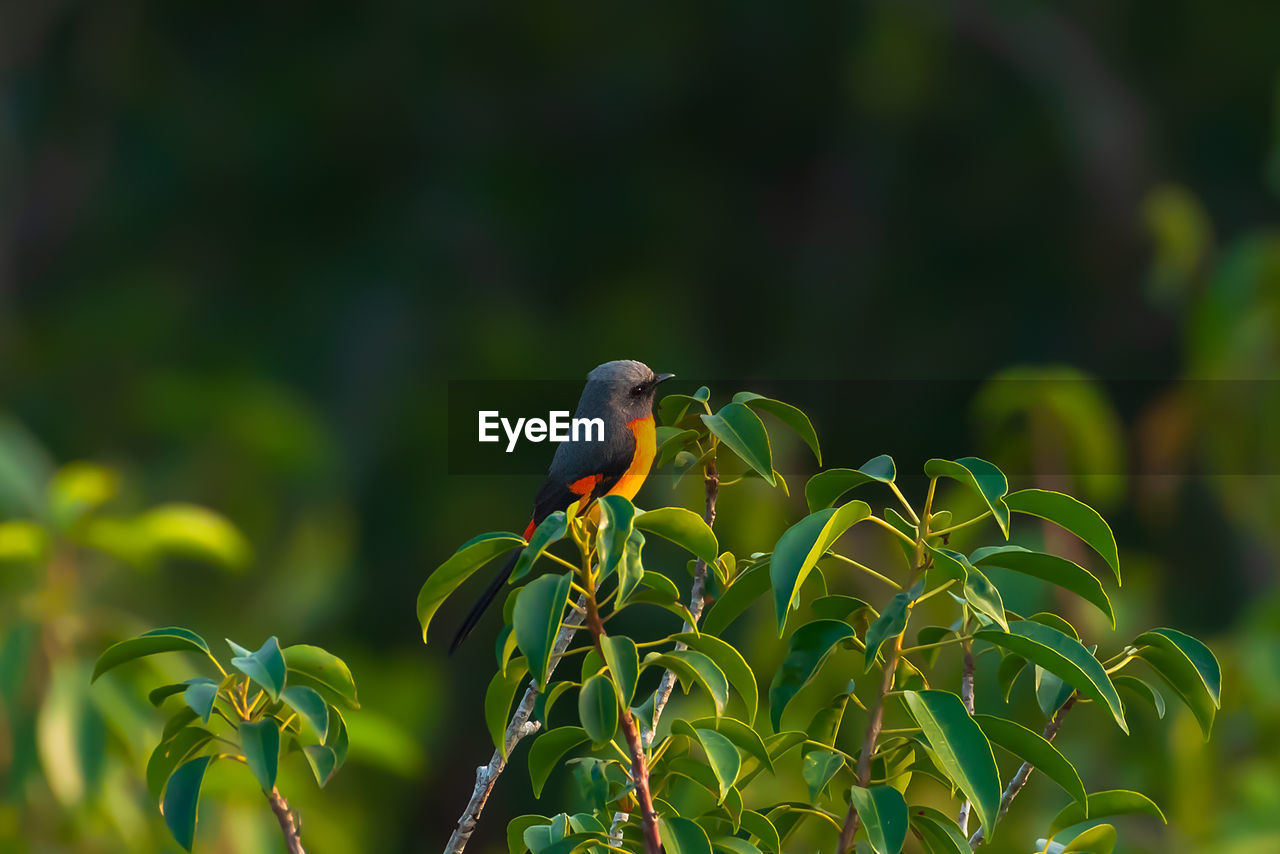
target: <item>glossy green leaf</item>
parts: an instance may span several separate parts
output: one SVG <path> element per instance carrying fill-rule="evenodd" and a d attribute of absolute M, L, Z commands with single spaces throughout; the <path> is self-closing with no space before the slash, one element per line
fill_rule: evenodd
<path fill-rule="evenodd" d="M 579 720 L 594 745 L 602 745 L 611 740 L 617 731 L 619 720 L 618 701 L 617 694 L 610 680 L 603 674 L 598 674 L 586 680 L 579 693 L 578 704 Z"/>
<path fill-rule="evenodd" d="M 817 436 L 809 417 L 801 410 L 789 404 L 748 391 L 742 391 L 734 395 L 731 402 L 745 404 L 755 410 L 766 412 L 780 420 L 794 431 L 812 450 L 819 466 L 821 466 L 822 458 Z"/>
<path fill-rule="evenodd" d="M 180 731 L 198 719 L 198 714 L 188 706 L 184 705 L 166 722 L 163 728 L 161 740 L 166 741 Z"/>
<path fill-rule="evenodd" d="M 642 553 L 646 541 L 644 535 L 640 530 L 633 530 L 627 540 L 622 560 L 618 564 L 618 583 L 616 603 L 618 608 L 625 605 L 642 581 L 645 574 L 642 559 Z"/>
<path fill-rule="evenodd" d="M 1111 627 L 1115 628 L 1115 615 L 1109 599 L 1098 579 L 1078 564 L 1055 555 L 1031 551 L 1015 545 L 977 549 L 970 558 L 971 564 L 981 567 L 992 566 L 1007 569 L 1046 581 L 1074 593 L 1092 604 L 1108 617 Z"/>
<path fill-rule="evenodd" d="M 1012 654 L 1007 654 L 1001 660 L 997 673 L 997 683 L 1000 688 L 1003 699 L 1007 704 L 1009 700 L 1014 682 L 1026 667 L 1028 663 L 1026 659 L 1020 656 Z"/>
<path fill-rule="evenodd" d="M 324 738 L 328 730 L 328 705 L 323 698 L 315 689 L 301 685 L 294 685 L 286 688 L 280 695 L 280 699 L 310 725 L 318 738 Z"/>
<path fill-rule="evenodd" d="M 1015 722 L 991 715 L 978 714 L 973 717 L 990 742 L 998 745 L 1029 763 L 1038 771 L 1044 774 L 1080 803 L 1085 804 L 1087 795 L 1084 785 L 1075 768 L 1053 744 L 1037 733 Z"/>
<path fill-rule="evenodd" d="M 657 535 L 674 543 L 707 563 L 713 563 L 718 555 L 718 543 L 714 533 L 701 516 L 687 509 L 678 507 L 665 507 L 646 511 L 637 515 L 632 523 L 635 529 Z"/>
<path fill-rule="evenodd" d="M 881 785 L 870 788 L 855 786 L 850 789 L 850 799 L 860 818 L 873 851 L 877 854 L 899 854 L 904 844 L 908 826 L 908 809 L 901 792 L 890 786 Z"/>
<path fill-rule="evenodd" d="M 834 505 L 837 500 L 851 490 L 869 482 L 893 483 L 896 477 L 896 469 L 892 458 L 887 455 L 881 455 L 869 460 L 857 469 L 839 468 L 825 470 L 816 474 L 807 481 L 805 492 L 806 501 L 811 513 Z"/>
<path fill-rule="evenodd" d="M 337 756 L 334 750 L 328 746 L 317 744 L 309 744 L 301 747 L 301 751 L 319 786 L 323 789 L 336 773 L 338 766 Z"/>
<path fill-rule="evenodd" d="M 1148 797 L 1140 793 L 1127 790 L 1108 790 L 1088 795 L 1087 809 L 1074 802 L 1063 808 L 1053 820 L 1048 831 L 1051 837 L 1063 830 L 1086 820 L 1093 820 L 1126 814 L 1144 814 L 1154 817 L 1167 824 L 1167 820 L 1158 806 Z"/>
<path fill-rule="evenodd" d="M 286 684 L 291 685 L 305 685 L 319 690 L 322 695 L 328 694 L 330 699 L 357 710 L 360 706 L 355 683 L 352 674 L 344 661 L 326 650 L 316 646 L 300 644 L 287 647 L 282 650 L 286 665 Z"/>
<path fill-rule="evenodd" d="M 1117 840 L 1116 828 L 1109 824 L 1100 824 L 1083 831 L 1062 849 L 1061 854 L 1112 854 Z"/>
<path fill-rule="evenodd" d="M 428 629 L 433 617 L 448 596 L 480 568 L 498 556 L 526 544 L 523 538 L 508 532 L 494 532 L 477 536 L 460 547 L 457 552 L 435 570 L 421 587 L 417 601 L 417 615 L 422 628 L 423 643 L 428 641 Z"/>
<path fill-rule="evenodd" d="M 1009 534 L 1009 508 L 1003 500 L 1008 490 L 1007 480 L 1002 472 L 990 462 L 974 457 L 965 457 L 952 461 L 933 458 L 925 463 L 924 471 L 930 478 L 945 477 L 953 479 L 969 487 L 984 501 L 1006 538 Z"/>
<path fill-rule="evenodd" d="M 340 768 L 346 761 L 349 747 L 349 734 L 340 710 L 334 706 L 329 706 L 329 726 L 322 743 L 333 750 L 336 758 L 336 767 Z"/>
<path fill-rule="evenodd" d="M 699 684 L 706 690 L 713 700 L 717 716 L 722 715 L 728 698 L 728 682 L 724 674 L 709 656 L 696 650 L 676 650 L 666 653 L 651 653 L 644 658 L 644 667 L 659 666 L 674 671 L 686 693 L 694 683 Z"/>
<path fill-rule="evenodd" d="M 761 849 L 749 842 L 739 837 L 723 836 L 713 840 L 713 849 L 717 852 L 726 852 L 726 854 L 761 854 Z"/>
<path fill-rule="evenodd" d="M 727 716 L 717 717 L 706 717 L 688 722 L 689 726 L 695 729 L 712 729 L 724 736 L 749 757 L 753 757 L 772 773 L 773 769 L 772 760 L 761 736 L 748 724 Z"/>
<path fill-rule="evenodd" d="M 672 732 L 686 736 L 697 742 L 702 748 L 717 785 L 718 798 L 717 803 L 723 803 L 727 794 L 737 781 L 741 767 L 741 758 L 733 741 L 715 728 L 705 727 L 694 727 L 685 721 L 677 719 L 672 723 Z"/>
<path fill-rule="evenodd" d="M 908 691 L 903 695 L 910 713 L 926 738 L 940 768 L 970 801 L 983 827 L 988 828 L 987 838 L 992 836 L 1001 795 L 999 774 L 991 746 L 982 730 L 969 714 L 958 696 L 944 691 L 929 690 L 920 692 Z"/>
<path fill-rule="evenodd" d="M 518 648 L 525 656 L 536 686 L 541 690 L 545 687 L 553 647 L 568 603 L 573 573 L 569 572 L 563 575 L 548 574 L 536 578 L 523 588 L 513 610 L 512 622 Z"/>
<path fill-rule="evenodd" d="M 829 751 L 814 749 L 803 755 L 801 769 L 802 777 L 808 788 L 810 801 L 816 801 L 823 790 L 835 775 L 845 765 L 842 755 Z"/>
<path fill-rule="evenodd" d="M 677 816 L 660 815 L 659 820 L 659 833 L 662 843 L 664 854 L 713 854 L 709 838 L 701 826 L 689 819 Z"/>
<path fill-rule="evenodd" d="M 1139 654 L 1182 700 L 1190 708 L 1200 725 L 1206 740 L 1209 738 L 1216 712 L 1220 705 L 1221 671 L 1215 656 L 1203 643 L 1177 630 L 1166 628 L 1158 628 L 1139 635 L 1132 644 L 1140 649 Z"/>
<path fill-rule="evenodd" d="M 547 516 L 538 526 L 531 535 L 526 546 L 522 549 L 507 583 L 512 584 L 525 577 L 535 564 L 546 552 L 548 547 L 564 538 L 568 529 L 566 512 L 557 510 Z"/>
<path fill-rule="evenodd" d="M 197 727 L 187 727 L 179 730 L 170 738 L 162 740 L 152 752 L 147 763 L 145 775 L 148 790 L 156 802 L 160 802 L 167 782 L 175 769 L 193 757 L 213 739 L 213 732 Z"/>
<path fill-rule="evenodd" d="M 119 665 L 138 658 L 164 652 L 175 651 L 189 651 L 212 657 L 208 645 L 202 637 L 186 628 L 171 626 L 148 631 L 138 636 L 115 644 L 102 653 L 95 665 L 91 681 L 96 681 L 102 674 Z"/>
<path fill-rule="evenodd" d="M 934 561 L 934 567 L 945 577 L 956 581 L 963 585 L 962 592 L 965 600 L 979 614 L 1004 628 L 1008 627 L 1002 598 L 998 590 L 983 573 L 962 554 L 953 550 L 929 545 L 927 548 Z"/>
<path fill-rule="evenodd" d="M 523 854 L 529 850 L 523 839 L 525 831 L 533 827 L 545 826 L 551 824 L 551 818 L 534 814 L 520 816 L 508 822 L 506 832 L 507 845 L 509 854 Z"/>
<path fill-rule="evenodd" d="M 811 741 L 831 747 L 835 745 L 836 740 L 842 720 L 855 686 L 852 680 L 848 684 L 845 691 L 837 695 L 824 707 L 817 712 L 806 729 L 806 733 Z M 806 745 L 804 749 L 809 750 L 811 745 Z"/>
<path fill-rule="evenodd" d="M 538 799 L 551 773 L 566 753 L 588 740 L 589 736 L 583 727 L 571 726 L 549 730 L 535 738 L 528 754 L 528 764 L 534 795 Z"/>
<path fill-rule="evenodd" d="M 265 792 L 270 792 L 275 784 L 278 768 L 280 741 L 280 732 L 275 721 L 268 719 L 259 721 L 242 723 L 239 727 L 241 745 L 247 765 Z"/>
<path fill-rule="evenodd" d="M 187 762 L 174 771 L 165 789 L 161 810 L 166 824 L 174 838 L 183 849 L 191 852 L 196 827 L 199 795 L 204 775 L 212 757 L 204 756 Z"/>
<path fill-rule="evenodd" d="M 1120 584 L 1120 567 L 1117 547 L 1114 535 L 1106 521 L 1092 508 L 1072 497 L 1061 493 L 1038 489 L 1027 489 L 1012 493 L 1005 497 L 1005 503 L 1011 511 L 1034 516 L 1053 522 L 1081 539 L 1102 557 L 1115 573 L 1116 584 Z"/>
<path fill-rule="evenodd" d="M 1040 665 L 1035 665 L 1035 691 L 1037 703 L 1045 717 L 1052 719 L 1074 692 L 1074 686 L 1065 682 L 1059 677 L 1043 669 Z"/>
<path fill-rule="evenodd" d="M 189 680 L 184 682 L 169 684 L 160 686 L 149 692 L 148 697 L 149 702 L 154 706 L 158 708 L 162 705 L 167 698 L 179 694 L 183 694 L 189 685 Z"/>
<path fill-rule="evenodd" d="M 728 643 L 710 634 L 688 632 L 674 635 L 672 639 L 684 643 L 689 647 L 708 656 L 724 674 L 730 684 L 743 700 L 747 712 L 746 720 L 749 725 L 754 723 L 758 705 L 758 686 L 754 673 L 739 651 Z"/>
<path fill-rule="evenodd" d="M 505 759 L 507 758 L 505 733 L 508 725 L 511 706 L 519 686 L 523 683 L 528 671 L 525 658 L 518 658 L 510 663 L 505 674 L 500 671 L 493 676 L 486 690 L 484 701 L 484 718 L 493 744 Z"/>
<path fill-rule="evenodd" d="M 912 600 L 908 593 L 902 592 L 894 595 L 879 617 L 870 625 L 865 634 L 864 672 L 869 671 L 874 664 L 881 647 L 886 640 L 897 636 L 903 632 L 907 622 L 909 606 Z"/>
<path fill-rule="evenodd" d="M 781 854 L 781 842 L 776 828 L 766 816 L 759 812 L 751 810 L 744 810 L 741 817 L 741 826 L 758 841 L 761 848 L 774 854 Z"/>
<path fill-rule="evenodd" d="M 626 636 L 612 635 L 602 638 L 602 646 L 605 660 L 612 675 L 612 680 L 617 690 L 619 703 L 624 707 L 628 707 L 634 698 L 639 672 L 639 657 L 635 642 Z"/>
<path fill-rule="evenodd" d="M 205 678 L 188 680 L 184 695 L 184 701 L 200 718 L 203 722 L 208 723 L 218 691 L 218 684 L 212 680 Z"/>
<path fill-rule="evenodd" d="M 771 587 L 769 562 L 755 564 L 738 575 L 706 612 L 702 622 L 702 633 L 720 636 L 728 626 Z"/>
<path fill-rule="evenodd" d="M 619 494 L 609 494 L 600 497 L 596 502 L 600 509 L 599 526 L 595 541 L 602 577 L 606 577 L 617 569 L 618 563 L 624 558 L 627 539 L 633 530 L 633 521 L 639 512 L 628 498 Z"/>
<path fill-rule="evenodd" d="M 910 806 L 909 811 L 909 821 L 911 828 L 917 832 L 928 854 L 970 854 L 971 849 L 965 836 L 952 818 L 933 808 L 922 806 Z"/>
<path fill-rule="evenodd" d="M 779 638 L 784 634 L 787 614 L 796 604 L 799 591 L 809 573 L 831 546 L 853 525 L 869 517 L 871 513 L 869 506 L 862 501 L 850 501 L 838 508 L 828 508 L 812 514 L 789 528 L 779 539 L 770 563 L 770 578 L 774 594 L 775 613 Z"/>
<path fill-rule="evenodd" d="M 815 620 L 800 627 L 790 637 L 788 654 L 775 674 L 769 690 L 770 716 L 774 730 L 780 730 L 782 714 L 788 704 L 805 684 L 811 680 L 836 644 L 856 636 L 853 628 L 844 622 L 831 620 Z"/>
<path fill-rule="evenodd" d="M 1118 689 L 1127 689 L 1151 703 L 1157 712 L 1159 718 L 1163 719 L 1166 711 L 1165 701 L 1162 693 L 1144 680 L 1128 674 L 1117 674 L 1112 676 L 1112 680 Z"/>
<path fill-rule="evenodd" d="M 776 485 L 772 464 L 772 456 L 767 432 L 761 419 L 747 405 L 731 402 L 712 415 L 703 414 L 700 418 L 713 435 L 771 485 Z"/>
<path fill-rule="evenodd" d="M 852 617 L 867 612 L 874 619 L 874 609 L 865 601 L 856 597 L 839 594 L 833 594 L 814 599 L 810 606 L 815 618 L 841 620 L 852 623 Z"/>
<path fill-rule="evenodd" d="M 1032 621 L 1011 622 L 1008 633 L 992 629 L 982 629 L 975 634 L 975 639 L 988 641 L 1021 656 L 1042 667 L 1076 689 L 1082 695 L 1106 707 L 1124 732 L 1128 732 L 1121 701 L 1107 673 L 1094 656 L 1077 640 L 1054 628 Z"/>
<path fill-rule="evenodd" d="M 257 651 L 246 654 L 244 649 L 228 641 L 232 648 L 240 653 L 231 659 L 232 666 L 250 678 L 253 682 L 266 691 L 273 701 L 278 699 L 286 680 L 286 663 L 278 643 L 278 639 L 272 636 Z"/>

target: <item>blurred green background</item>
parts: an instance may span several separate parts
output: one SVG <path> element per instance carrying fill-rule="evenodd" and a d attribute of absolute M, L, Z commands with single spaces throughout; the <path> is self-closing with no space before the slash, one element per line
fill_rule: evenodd
<path fill-rule="evenodd" d="M 299 764 L 282 781 L 315 854 L 439 850 L 490 750 L 477 712 L 492 665 L 493 615 L 454 659 L 421 642 L 411 603 L 427 573 L 473 532 L 521 527 L 537 477 L 449 474 L 446 382 L 463 379 L 577 379 L 606 358 L 638 358 L 724 397 L 742 387 L 788 394 L 787 380 L 878 380 L 883 388 L 794 384 L 788 400 L 812 412 L 831 465 L 855 465 L 886 451 L 909 473 L 941 448 L 983 454 L 1030 482 L 1074 490 L 1113 520 L 1127 571 L 1116 605 L 1125 635 L 1169 623 L 1207 639 L 1224 664 L 1224 708 L 1208 746 L 1182 709 L 1138 725 L 1133 737 L 1069 722 L 1060 741 L 1094 788 L 1137 787 L 1165 806 L 1171 825 L 1122 824 L 1123 851 L 1280 851 L 1280 533 L 1280 399 L 1270 383 L 1280 378 L 1280 3 L 827 2 L 803 6 L 715 3 L 638 11 L 611 5 L 454 3 L 281 4 L 10 0 L 0 7 L 0 504 L 5 520 L 31 517 L 58 465 L 87 460 L 119 473 L 120 489 L 103 510 L 130 520 L 151 506 L 194 501 L 231 520 L 247 543 L 149 552 L 137 543 L 108 555 L 62 543 L 33 567 L 15 558 L 0 566 L 0 851 L 176 852 L 140 780 L 161 717 L 138 696 L 143 668 L 87 686 L 88 667 L 105 644 L 125 633 L 173 622 L 256 647 L 267 635 L 326 646 L 352 664 L 365 708 L 351 715 L 352 761 L 322 793 Z M 242 768 L 211 775 L 196 850 L 251 853 L 283 850 L 276 827 Z M 724 546 L 742 554 L 764 547 L 804 510 L 797 487 L 790 502 L 769 491 L 727 491 L 718 526 Z M 470 851 L 501 852 L 506 817 L 560 807 L 532 801 L 520 754 L 494 794 Z M 1024 852 L 1065 798 L 1033 782 L 990 851 Z M 653 480 L 640 503 L 699 502 L 698 485 Z M 761 661 L 781 658 L 759 611 Z M 859 448 L 869 424 L 901 444 Z M 561 774 L 546 796 L 566 803 L 573 782 Z M 156 662 L 182 676 L 186 661 Z"/>

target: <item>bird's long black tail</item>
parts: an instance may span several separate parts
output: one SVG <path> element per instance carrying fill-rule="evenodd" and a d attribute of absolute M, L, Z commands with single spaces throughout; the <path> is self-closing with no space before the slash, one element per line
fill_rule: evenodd
<path fill-rule="evenodd" d="M 498 573 L 484 591 L 479 599 L 474 605 L 458 629 L 451 643 L 450 650 L 451 655 L 477 625 L 489 605 L 497 596 L 511 574 L 523 549 L 516 549 L 511 554 Z"/>

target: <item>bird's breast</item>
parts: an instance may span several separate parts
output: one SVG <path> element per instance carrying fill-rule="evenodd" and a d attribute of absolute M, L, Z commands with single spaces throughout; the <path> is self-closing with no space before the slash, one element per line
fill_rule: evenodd
<path fill-rule="evenodd" d="M 627 422 L 626 427 L 630 429 L 635 439 L 635 450 L 630 465 L 609 493 L 621 495 L 629 500 L 633 499 L 643 484 L 653 464 L 656 454 L 656 430 L 653 415 Z"/>

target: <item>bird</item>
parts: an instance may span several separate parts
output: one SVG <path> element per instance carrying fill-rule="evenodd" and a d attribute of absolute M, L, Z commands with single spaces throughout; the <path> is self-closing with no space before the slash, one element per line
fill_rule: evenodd
<path fill-rule="evenodd" d="M 597 366 L 587 376 L 574 418 L 602 419 L 604 426 L 603 440 L 588 441 L 590 434 L 558 444 L 545 480 L 534 498 L 532 516 L 522 537 L 528 541 L 539 524 L 555 511 L 564 510 L 577 500 L 584 509 L 600 496 L 616 494 L 633 500 L 646 479 L 656 454 L 656 431 L 652 409 L 658 385 L 675 376 L 670 373 L 656 373 L 641 361 L 616 359 Z M 453 653 L 473 629 L 510 576 L 523 549 L 517 549 L 509 558 L 461 623 L 449 648 Z"/>

